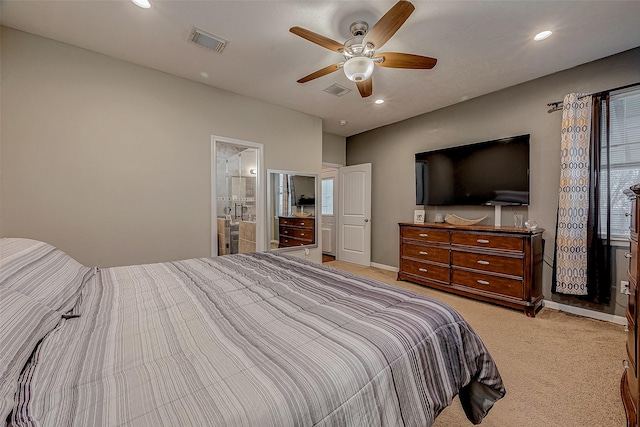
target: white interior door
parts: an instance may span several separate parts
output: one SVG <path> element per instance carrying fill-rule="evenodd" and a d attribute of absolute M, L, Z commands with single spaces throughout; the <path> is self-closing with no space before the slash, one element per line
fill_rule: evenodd
<path fill-rule="evenodd" d="M 371 163 L 349 166 L 340 168 L 339 177 L 339 217 L 338 259 L 343 261 L 366 266 L 370 266 L 371 254 Z"/>

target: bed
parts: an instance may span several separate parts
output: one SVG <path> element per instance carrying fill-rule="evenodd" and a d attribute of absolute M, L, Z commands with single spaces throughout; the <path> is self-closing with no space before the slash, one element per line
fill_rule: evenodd
<path fill-rule="evenodd" d="M 397 287 L 278 253 L 256 253 L 99 269 L 85 267 L 60 250 L 46 243 L 25 239 L 0 238 L 0 417 L 10 426 L 429 426 L 457 394 L 469 420 L 478 425 L 505 391 L 498 369 L 480 338 L 457 312 L 441 302 Z"/>

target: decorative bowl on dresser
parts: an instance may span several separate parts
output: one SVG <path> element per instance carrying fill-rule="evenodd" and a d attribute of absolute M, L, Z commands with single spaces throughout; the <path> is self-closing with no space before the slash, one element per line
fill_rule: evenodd
<path fill-rule="evenodd" d="M 465 226 L 432 223 L 421 225 L 410 223 L 399 223 L 400 231 L 400 254 L 398 280 L 406 280 L 441 290 L 504 306 L 523 310 L 527 316 L 533 317 L 543 304 L 542 285 L 542 268 L 543 254 L 542 229 L 529 230 L 524 228 L 484 226 L 473 225 Z"/>
<path fill-rule="evenodd" d="M 625 369 L 621 381 L 621 394 L 629 427 L 638 427 L 638 409 L 640 401 L 640 390 L 638 378 L 638 358 L 639 354 L 638 337 L 638 305 L 640 297 L 638 290 L 638 278 L 640 274 L 640 268 L 638 246 L 638 231 L 640 227 L 640 183 L 625 191 L 631 200 L 631 210 L 625 215 L 630 216 L 630 251 L 625 255 L 629 260 L 628 280 L 629 278 L 628 302 L 626 312 L 628 327 L 626 348 L 627 358 L 623 363 Z"/>

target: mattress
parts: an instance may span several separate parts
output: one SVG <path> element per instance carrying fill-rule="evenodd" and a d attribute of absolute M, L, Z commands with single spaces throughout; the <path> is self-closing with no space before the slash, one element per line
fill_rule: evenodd
<path fill-rule="evenodd" d="M 498 369 L 479 336 L 455 310 L 439 301 L 397 287 L 278 253 L 255 253 L 102 269 L 88 278 L 83 270 L 81 291 L 73 310 L 65 312 L 35 347 L 16 380 L 14 403 L 8 420 L 15 426 L 430 426 L 457 394 L 471 423 L 480 423 L 494 403 L 506 394 Z"/>

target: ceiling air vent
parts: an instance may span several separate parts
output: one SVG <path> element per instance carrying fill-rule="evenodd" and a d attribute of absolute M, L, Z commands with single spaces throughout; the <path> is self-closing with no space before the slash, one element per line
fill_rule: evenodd
<path fill-rule="evenodd" d="M 351 91 L 350 89 L 344 87 L 337 84 L 332 84 L 332 85 L 322 90 L 333 95 L 337 96 L 341 96 Z"/>
<path fill-rule="evenodd" d="M 212 34 L 205 32 L 195 27 L 194 26 L 189 36 L 189 40 L 199 45 L 212 50 L 216 52 L 221 53 L 224 49 L 228 41 L 221 38 Z"/>

